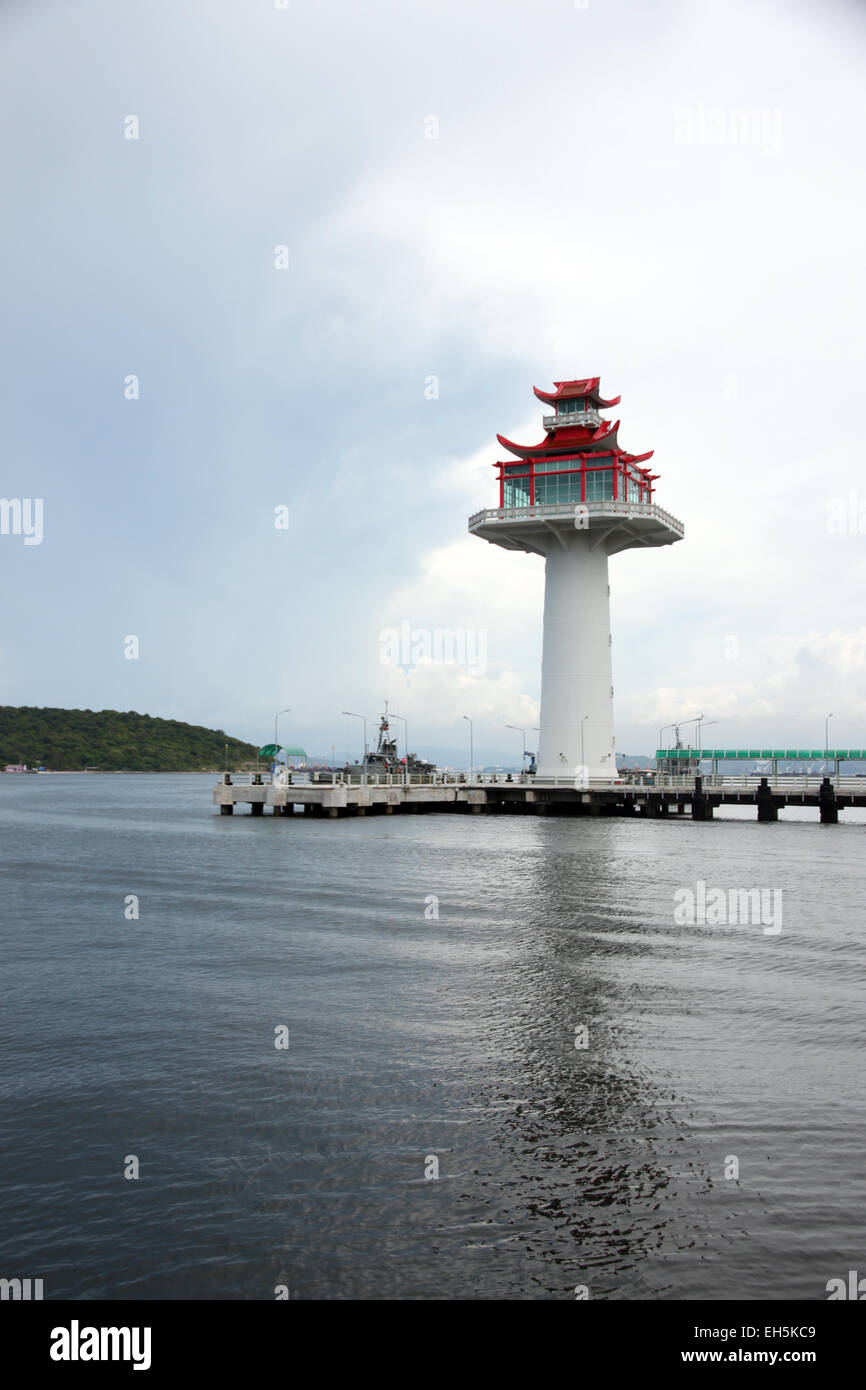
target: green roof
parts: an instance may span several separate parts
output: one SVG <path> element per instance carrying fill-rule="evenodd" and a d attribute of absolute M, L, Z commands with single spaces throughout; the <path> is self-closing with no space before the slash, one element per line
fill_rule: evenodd
<path fill-rule="evenodd" d="M 718 760 L 737 760 L 741 761 L 774 760 L 812 761 L 817 760 L 866 761 L 866 749 L 754 749 L 722 749 L 704 748 L 700 752 L 695 748 L 661 749 L 656 751 L 655 759 L 676 760 L 696 760 L 700 755 L 701 761 Z"/>

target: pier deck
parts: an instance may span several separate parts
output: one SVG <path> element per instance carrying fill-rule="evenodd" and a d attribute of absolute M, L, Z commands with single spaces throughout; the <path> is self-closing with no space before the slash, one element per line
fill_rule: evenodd
<path fill-rule="evenodd" d="M 340 818 L 353 815 L 439 812 L 463 814 L 612 815 L 654 818 L 689 814 L 694 820 L 710 820 L 719 805 L 754 806 L 758 821 L 775 821 L 780 810 L 792 807 L 817 807 L 823 823 L 837 823 L 841 811 L 853 807 L 866 807 L 866 779 L 831 777 L 663 777 L 651 782 L 594 782 L 587 786 L 575 785 L 574 780 L 510 777 L 500 774 L 465 778 L 440 775 L 429 781 L 403 782 L 397 777 L 372 777 L 366 782 L 339 777 L 325 781 L 310 777 L 284 785 L 272 782 L 269 774 L 227 775 L 213 789 L 213 801 L 224 816 L 232 814 L 236 805 L 249 805 L 253 815 L 262 815 L 266 806 L 276 815 L 292 815 L 299 806 L 306 815 Z"/>

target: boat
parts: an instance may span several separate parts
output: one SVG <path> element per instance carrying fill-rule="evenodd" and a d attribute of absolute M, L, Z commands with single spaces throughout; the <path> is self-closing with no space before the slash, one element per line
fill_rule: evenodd
<path fill-rule="evenodd" d="M 351 764 L 347 763 L 342 770 L 344 775 L 361 776 L 366 772 L 368 777 L 376 775 L 403 775 L 408 770 L 410 776 L 429 776 L 437 771 L 436 765 L 418 757 L 413 753 L 408 753 L 406 757 L 399 757 L 396 737 L 391 736 L 387 699 L 384 713 L 380 716 L 377 745 L 375 752 L 368 752 L 366 756 L 366 764 L 357 762 Z"/>

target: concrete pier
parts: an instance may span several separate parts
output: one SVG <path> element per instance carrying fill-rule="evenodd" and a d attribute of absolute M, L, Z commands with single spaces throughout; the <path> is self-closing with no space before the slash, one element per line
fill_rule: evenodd
<path fill-rule="evenodd" d="M 837 824 L 841 809 L 866 806 L 866 780 L 805 777 L 782 779 L 735 777 L 668 777 L 655 784 L 605 781 L 577 787 L 572 781 L 488 775 L 472 779 L 440 776 L 435 780 L 407 785 L 395 778 L 372 779 L 366 784 L 339 779 L 272 785 L 266 774 L 234 779 L 228 774 L 213 788 L 213 801 L 223 815 L 231 815 L 236 805 L 249 805 L 252 815 L 263 816 L 266 806 L 274 815 L 289 816 L 300 806 L 305 816 L 334 820 L 352 816 L 439 813 L 462 814 L 518 814 L 572 816 L 635 816 L 675 820 L 689 813 L 693 821 L 709 822 L 720 805 L 754 806 L 759 823 L 777 822 L 780 808 L 810 806 L 818 809 L 822 823 Z"/>

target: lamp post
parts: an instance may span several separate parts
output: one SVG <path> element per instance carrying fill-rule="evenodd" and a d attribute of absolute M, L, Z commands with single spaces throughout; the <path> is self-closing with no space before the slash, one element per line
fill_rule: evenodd
<path fill-rule="evenodd" d="M 278 727 L 278 720 L 281 714 L 291 712 L 289 707 L 276 712 L 274 719 L 274 746 L 275 750 L 274 755 L 274 762 L 276 763 L 278 756 L 278 735 L 277 731 Z"/>
<path fill-rule="evenodd" d="M 353 712 L 345 711 L 341 711 L 344 715 L 361 719 L 363 723 L 364 735 L 364 749 L 362 779 L 362 785 L 367 786 L 367 755 L 368 751 L 367 736 L 367 724 L 365 716 Z"/>
<path fill-rule="evenodd" d="M 469 773 L 469 782 L 471 783 L 474 779 L 474 754 L 473 731 L 473 720 L 468 716 L 464 715 L 463 718 L 470 724 L 470 750 Z"/>
<path fill-rule="evenodd" d="M 408 750 L 408 720 L 404 717 L 393 713 L 393 710 L 390 716 L 404 723 L 404 741 L 405 763 L 405 770 L 404 781 L 407 786 L 409 785 Z"/>
<path fill-rule="evenodd" d="M 525 773 L 526 763 L 526 739 L 525 730 L 518 726 L 512 726 L 506 724 L 505 727 L 513 731 L 521 732 L 523 743 L 523 758 L 521 771 Z"/>
<path fill-rule="evenodd" d="M 825 739 L 824 743 L 825 759 L 825 771 L 828 770 L 829 758 L 828 759 L 829 737 L 829 720 L 834 716 L 832 712 L 825 717 Z"/>
<path fill-rule="evenodd" d="M 698 733 L 698 747 L 699 763 L 702 752 L 702 729 L 704 722 L 709 726 L 719 723 L 715 720 L 709 721 L 702 715 L 696 720 Z"/>

